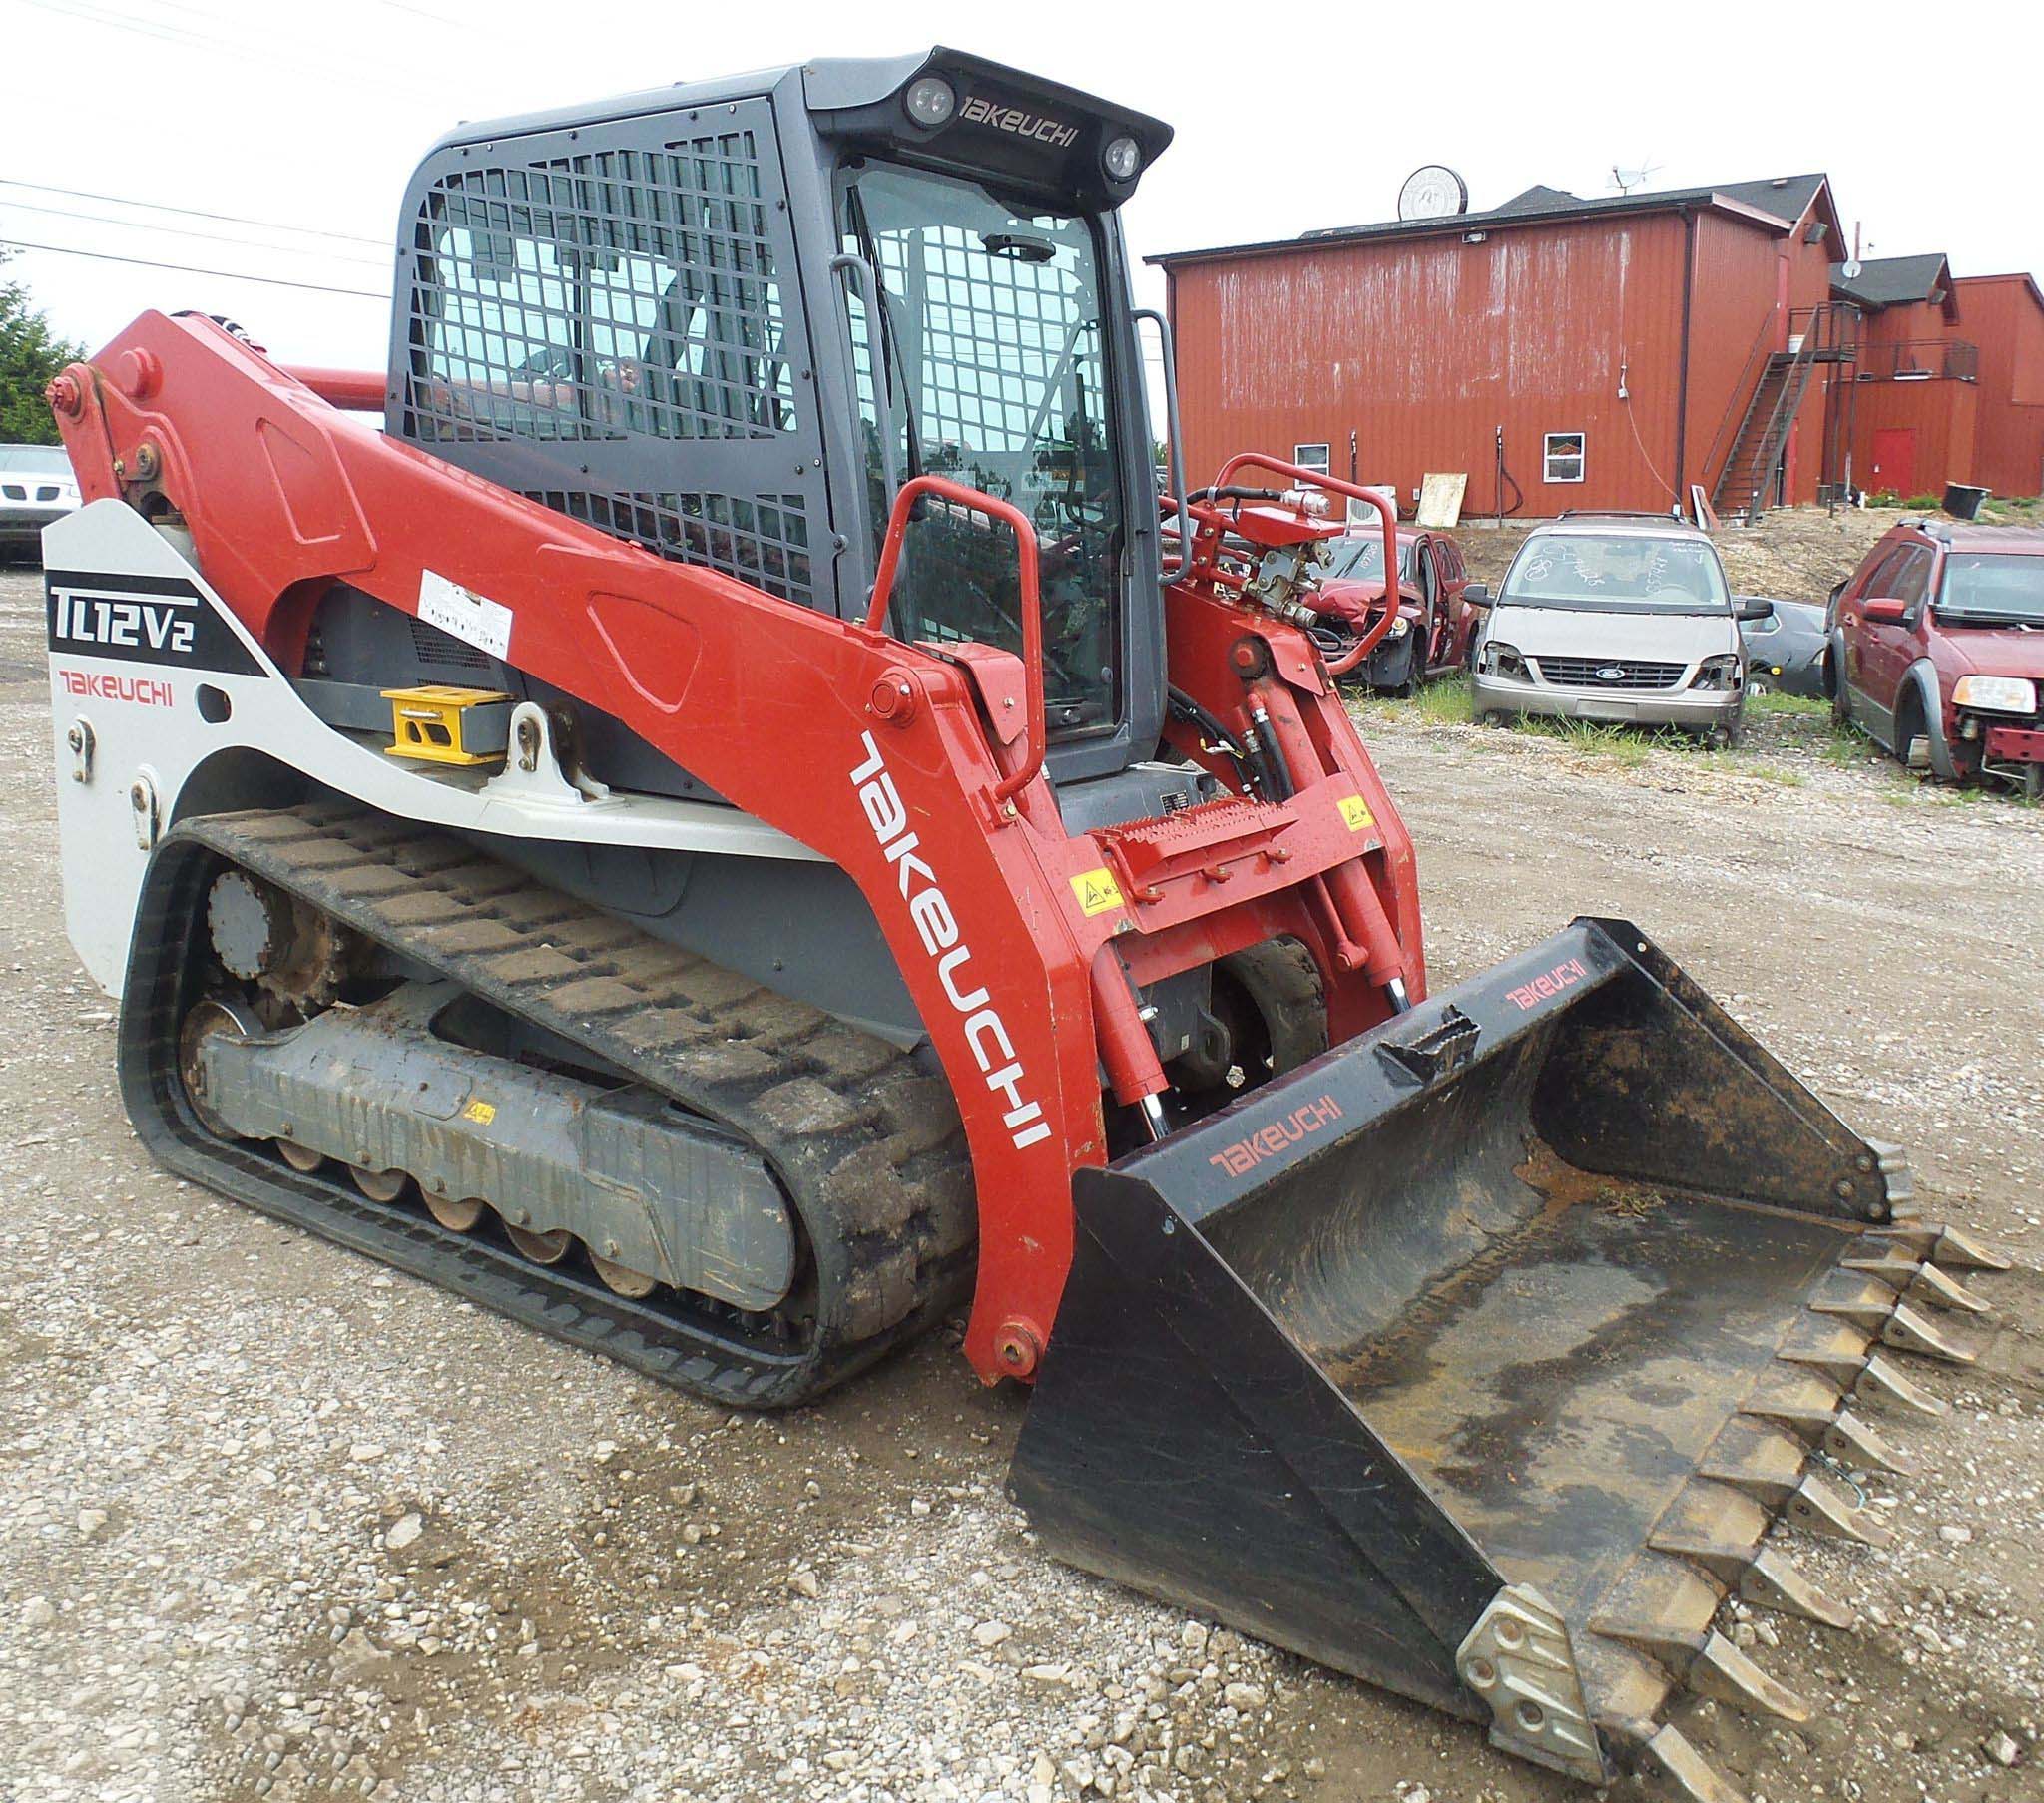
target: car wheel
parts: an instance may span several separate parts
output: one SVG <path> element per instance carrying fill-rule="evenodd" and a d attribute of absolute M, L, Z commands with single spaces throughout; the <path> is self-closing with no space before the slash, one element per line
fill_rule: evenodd
<path fill-rule="evenodd" d="M 2044 764 L 2031 763 L 2025 766 L 2021 787 L 2024 800 L 2035 805 L 2044 795 Z"/>
<path fill-rule="evenodd" d="M 1774 684 L 1772 678 L 1766 676 L 1755 676 L 1748 678 L 1745 691 L 1748 696 L 1765 695 L 1774 691 Z"/>
<path fill-rule="evenodd" d="M 1831 684 L 1830 701 L 1830 713 L 1833 726 L 1842 728 L 1851 725 L 1852 719 L 1849 691 L 1842 680 L 1833 680 Z"/>

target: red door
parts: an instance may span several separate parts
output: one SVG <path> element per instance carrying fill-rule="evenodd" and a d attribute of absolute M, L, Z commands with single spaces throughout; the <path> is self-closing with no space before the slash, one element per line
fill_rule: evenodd
<path fill-rule="evenodd" d="M 1870 489 L 1890 491 L 1903 498 L 1914 493 L 1914 458 L 1916 433 L 1914 428 L 1884 428 L 1874 431 L 1872 446 L 1872 465 L 1867 484 Z"/>

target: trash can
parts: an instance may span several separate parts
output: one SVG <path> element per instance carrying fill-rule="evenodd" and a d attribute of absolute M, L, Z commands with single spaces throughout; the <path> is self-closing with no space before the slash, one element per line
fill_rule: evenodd
<path fill-rule="evenodd" d="M 1991 492 L 1984 486 L 1949 483 L 1944 492 L 1943 511 L 1956 519 L 1970 521 L 1976 519 L 1981 505 Z"/>

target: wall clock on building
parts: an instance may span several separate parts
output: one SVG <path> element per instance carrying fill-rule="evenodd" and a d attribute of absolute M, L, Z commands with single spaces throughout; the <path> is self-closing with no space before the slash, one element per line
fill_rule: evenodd
<path fill-rule="evenodd" d="M 1468 192 L 1464 180 L 1452 170 L 1440 165 L 1421 166 L 1408 176 L 1399 192 L 1397 216 L 1401 221 L 1408 221 L 1448 217 L 1465 213 L 1468 207 Z"/>

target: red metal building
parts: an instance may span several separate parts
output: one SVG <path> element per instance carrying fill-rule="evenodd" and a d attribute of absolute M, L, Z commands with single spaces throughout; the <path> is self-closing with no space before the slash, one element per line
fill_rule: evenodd
<path fill-rule="evenodd" d="M 1854 480 L 1871 492 L 1888 492 L 1904 498 L 1941 491 L 1950 482 L 1977 483 L 2005 495 L 2044 493 L 2044 299 L 2030 275 L 2017 274 L 1954 278 L 1943 253 L 1869 260 L 1851 277 L 1833 269 L 1833 292 L 1858 307 L 1863 317 L 1852 431 Z"/>
<path fill-rule="evenodd" d="M 1723 511 L 1777 499 L 1815 500 L 1824 481 L 1841 481 L 1847 439 L 1832 395 L 1847 377 L 1848 311 L 1831 301 L 1830 264 L 1841 234 L 1826 178 L 1810 175 L 1590 202 L 1539 187 L 1488 213 L 1322 231 L 1301 238 L 1161 255 L 1177 343 L 1188 462 L 1201 480 L 1231 447 L 1252 442 L 1368 482 L 1394 482 L 1407 509 L 1424 472 L 1467 472 L 1466 512 L 1549 516 L 1568 507 L 1667 509 L 1701 484 Z"/>
<path fill-rule="evenodd" d="M 1979 399 L 1973 458 L 1974 480 L 2006 496 L 2044 495 L 2044 294 L 2034 277 L 2024 272 L 1956 278 L 1964 330 L 1979 346 Z"/>

